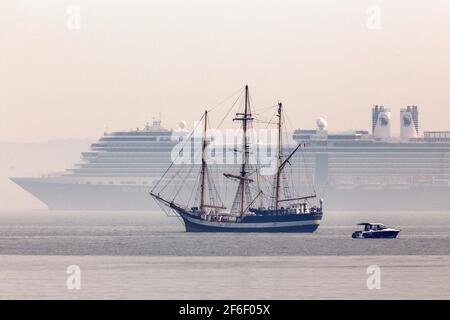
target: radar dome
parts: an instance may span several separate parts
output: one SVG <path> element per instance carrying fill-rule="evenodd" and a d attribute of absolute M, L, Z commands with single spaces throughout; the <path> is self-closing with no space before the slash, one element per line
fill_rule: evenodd
<path fill-rule="evenodd" d="M 328 124 L 326 120 L 324 118 L 320 117 L 321 118 L 317 119 L 316 123 L 319 129 L 321 130 L 325 130 L 327 128 Z"/>
<path fill-rule="evenodd" d="M 180 124 L 178 124 L 180 129 L 186 129 L 187 125 L 187 122 L 183 120 L 178 123 Z"/>
<path fill-rule="evenodd" d="M 178 124 L 178 129 L 172 131 L 171 140 L 174 141 L 181 141 L 184 137 L 188 135 L 187 122 L 185 121 L 180 121 Z"/>

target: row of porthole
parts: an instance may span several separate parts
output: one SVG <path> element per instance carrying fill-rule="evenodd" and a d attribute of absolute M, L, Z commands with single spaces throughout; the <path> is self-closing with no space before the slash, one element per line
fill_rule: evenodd
<path fill-rule="evenodd" d="M 133 181 L 123 182 L 123 181 L 118 184 L 125 185 L 136 185 L 137 183 Z M 101 181 L 99 181 L 95 184 L 99 185 L 103 185 L 104 183 Z M 109 181 L 108 184 L 110 185 L 114 185 L 115 183 L 113 181 Z M 147 181 L 143 181 L 142 183 L 143 185 L 147 185 L 148 183 Z M 91 181 L 87 181 L 86 184 L 94 184 Z"/>

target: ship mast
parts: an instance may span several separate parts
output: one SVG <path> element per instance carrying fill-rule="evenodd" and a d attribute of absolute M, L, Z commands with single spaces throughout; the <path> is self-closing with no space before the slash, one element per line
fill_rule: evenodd
<path fill-rule="evenodd" d="M 313 195 L 298 197 L 291 198 L 287 199 L 280 199 L 281 177 L 282 172 L 287 164 L 291 164 L 289 162 L 294 155 L 300 148 L 302 145 L 301 141 L 288 156 L 283 160 L 282 153 L 282 126 L 283 122 L 282 115 L 282 103 L 278 103 L 278 111 L 277 115 L 279 119 L 278 124 L 278 166 L 276 175 L 275 192 L 275 211 L 279 211 L 279 203 L 282 202 L 292 201 L 299 200 L 304 200 L 316 197 L 315 190 Z"/>
<path fill-rule="evenodd" d="M 237 179 L 239 180 L 239 186 L 236 195 L 235 199 L 235 203 L 239 200 L 239 215 L 244 215 L 248 208 L 245 205 L 245 197 L 249 190 L 247 190 L 248 183 L 254 181 L 248 177 L 248 173 L 247 168 L 249 161 L 249 149 L 247 133 L 248 127 L 248 123 L 253 120 L 250 110 L 249 94 L 248 85 L 245 85 L 245 92 L 244 113 L 236 113 L 236 117 L 232 120 L 237 121 L 242 121 L 243 135 L 243 159 L 239 175 L 223 174 L 227 177 Z"/>
<path fill-rule="evenodd" d="M 207 144 L 206 140 L 207 122 L 207 117 L 208 113 L 206 109 L 204 115 L 204 129 L 203 133 L 202 152 L 202 157 L 201 162 L 202 160 L 201 172 L 200 181 L 201 179 L 200 190 L 200 212 L 203 212 L 205 204 L 205 189 L 206 167 L 206 158 L 205 156 Z"/>
<path fill-rule="evenodd" d="M 245 91 L 245 105 L 243 119 L 243 139 L 244 157 L 242 165 L 241 174 L 242 179 L 241 182 L 242 186 L 241 191 L 241 211 L 240 209 L 241 216 L 244 212 L 244 205 L 245 191 L 246 181 L 244 180 L 246 177 L 247 173 L 246 169 L 248 160 L 248 150 L 249 152 L 247 137 L 247 124 L 248 118 L 247 120 L 248 110 L 248 87 L 246 84 Z"/>
<path fill-rule="evenodd" d="M 281 133 L 282 125 L 282 102 L 278 103 L 278 113 L 277 115 L 279 119 L 278 122 L 278 152 L 277 150 L 278 156 L 278 169 L 276 175 L 275 197 L 275 209 L 277 212 L 279 205 L 280 181 L 281 173 L 282 167 L 281 169 L 282 161 L 282 137 Z"/>

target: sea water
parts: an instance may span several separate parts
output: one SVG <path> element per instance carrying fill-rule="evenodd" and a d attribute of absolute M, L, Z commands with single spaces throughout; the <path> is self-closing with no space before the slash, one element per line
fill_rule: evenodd
<path fill-rule="evenodd" d="M 388 299 L 401 298 L 412 299 L 450 299 L 450 212 L 328 212 L 318 231 L 312 234 L 244 234 L 186 233 L 181 222 L 176 218 L 167 217 L 161 212 L 124 212 L 44 211 L 0 211 L 0 298 L 77 299 L 81 298 L 116 299 L 306 299 L 311 298 L 328 299 Z M 351 239 L 351 232 L 359 228 L 354 225 L 362 221 L 379 222 L 402 229 L 398 239 Z M 77 275 L 78 286 L 71 286 L 71 277 Z"/>

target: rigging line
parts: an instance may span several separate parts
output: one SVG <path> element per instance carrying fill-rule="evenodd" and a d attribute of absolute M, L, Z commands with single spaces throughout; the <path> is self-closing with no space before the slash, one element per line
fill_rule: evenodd
<path fill-rule="evenodd" d="M 166 183 L 159 191 L 159 193 L 163 192 L 173 180 L 179 178 L 181 180 L 183 180 L 183 178 L 180 174 L 180 173 L 183 169 L 183 167 L 181 167 L 171 175 L 171 178 L 167 178 L 167 182 Z"/>
<path fill-rule="evenodd" d="M 295 128 L 290 120 L 290 119 L 287 114 L 288 113 L 284 113 L 286 114 L 286 117 L 285 117 L 287 120 L 289 127 L 292 131 L 291 130 L 292 134 L 293 134 L 295 130 Z M 288 129 L 286 126 L 286 130 Z"/>
<path fill-rule="evenodd" d="M 266 120 L 256 119 L 255 118 L 254 123 L 259 124 L 264 124 L 269 125 L 273 124 L 272 120 Z"/>
<path fill-rule="evenodd" d="M 210 172 L 208 176 L 208 177 L 210 192 L 210 198 L 212 203 L 215 204 L 219 204 L 222 206 L 224 206 L 224 204 L 217 190 L 212 176 Z"/>
<path fill-rule="evenodd" d="M 219 145 L 218 147 L 215 142 L 214 145 L 214 154 L 216 161 L 215 165 L 211 168 L 211 166 L 208 166 L 208 170 L 209 170 L 211 175 L 213 175 L 214 174 L 216 178 L 219 177 L 219 169 L 217 163 L 217 159 L 218 155 L 222 157 L 222 160 L 220 161 L 223 161 L 223 145 L 220 146 L 222 149 L 218 154 L 218 149 Z M 215 184 L 213 183 L 212 185 L 215 193 L 219 199 L 223 207 L 223 203 L 222 200 L 221 200 L 218 192 L 217 192 Z M 210 122 L 208 122 L 208 128 L 210 128 Z M 213 173 L 210 172 L 213 171 Z"/>
<path fill-rule="evenodd" d="M 232 94 L 219 103 L 212 107 L 207 111 L 209 112 L 213 111 L 221 105 L 230 99 L 238 93 L 241 92 L 240 95 L 242 95 L 242 91 L 246 88 L 244 87 L 246 86 L 242 87 L 237 90 Z"/>
<path fill-rule="evenodd" d="M 191 189 L 191 193 L 188 199 L 188 204 L 191 203 L 192 198 L 195 192 L 196 193 L 198 189 L 198 184 L 200 180 L 200 171 L 199 171 L 195 180 L 195 182 L 193 188 Z M 194 201 L 195 203 L 195 198 Z"/>
<path fill-rule="evenodd" d="M 173 173 L 170 178 L 166 177 L 164 181 L 166 182 L 164 186 L 158 191 L 158 194 L 162 193 L 167 187 L 171 181 L 173 181 L 177 176 L 177 172 L 178 172 L 182 169 L 180 168 L 179 167 L 178 171 Z"/>
<path fill-rule="evenodd" d="M 248 92 L 249 104 L 248 108 L 249 108 L 248 110 L 251 115 L 253 111 L 254 102 L 253 104 L 253 101 L 252 96 L 250 92 Z"/>
<path fill-rule="evenodd" d="M 210 198 L 215 196 L 217 199 L 222 205 L 223 207 L 223 202 L 217 189 L 213 179 L 214 178 L 212 170 L 213 171 L 215 171 L 216 176 L 219 176 L 219 172 L 218 167 L 216 164 L 212 169 L 210 165 L 209 164 L 206 169 L 208 183 L 208 187 L 210 200 L 211 202 L 215 202 L 216 199 Z M 208 123 L 208 128 L 211 129 L 212 127 L 209 121 Z M 217 158 L 217 150 L 214 150 L 215 157 Z M 211 150 L 210 143 L 209 145 L 208 143 L 207 148 Z M 214 147 L 217 148 L 217 147 L 214 141 Z M 223 152 L 222 152 L 218 154 L 220 155 L 221 153 L 223 158 Z M 210 161 L 210 158 L 206 159 Z"/>
<path fill-rule="evenodd" d="M 182 189 L 184 185 L 185 180 L 187 180 L 190 175 L 191 177 L 191 174 L 193 170 L 194 166 L 191 166 L 188 172 L 184 178 L 181 182 L 179 187 L 174 191 L 176 191 L 173 197 L 173 200 L 175 200 L 175 199 L 178 195 Z"/>
<path fill-rule="evenodd" d="M 254 114 L 255 122 L 260 123 L 269 122 L 270 125 L 270 123 L 276 114 L 278 109 L 277 106 L 272 106 L 271 109 L 273 108 L 275 110 L 273 114 L 267 116 L 267 112 L 262 113 L 258 113 Z M 268 117 L 269 116 L 271 117 Z"/>
<path fill-rule="evenodd" d="M 166 205 L 161 204 L 158 200 L 157 202 L 158 206 L 165 212 L 168 217 L 173 217 L 175 216 L 180 222 L 184 223 L 180 216 L 179 215 L 175 210 L 171 208 L 167 208 Z M 172 216 L 167 213 L 169 212 L 171 211 L 176 215 Z"/>
<path fill-rule="evenodd" d="M 184 142 L 180 150 L 175 158 L 170 165 L 165 171 L 164 173 L 152 189 L 151 192 L 153 192 L 165 176 L 172 167 L 180 155 L 186 144 L 191 140 L 192 136 L 201 122 L 204 117 L 204 115 L 202 115 L 202 116 L 196 125 L 187 138 Z M 166 186 L 159 192 L 162 192 L 165 187 L 167 187 L 167 183 Z M 168 184 L 170 182 L 169 180 Z"/>
<path fill-rule="evenodd" d="M 177 212 L 170 208 L 167 208 L 166 205 L 161 204 L 159 200 L 156 201 L 157 204 L 166 215 L 166 216 L 171 217 L 175 217 L 182 222 L 181 218 L 179 216 Z M 168 213 L 173 212 L 175 213 L 175 215 L 171 215 Z"/>
<path fill-rule="evenodd" d="M 217 128 L 219 129 L 222 125 L 225 120 L 229 115 L 230 113 L 241 98 L 244 92 L 243 90 L 231 106 L 225 115 L 219 123 L 219 124 Z"/>
<path fill-rule="evenodd" d="M 299 170 L 301 174 L 301 166 L 303 167 L 305 174 L 305 176 L 307 176 L 309 171 L 307 170 L 306 165 L 306 155 L 305 157 L 306 142 L 307 141 L 303 140 L 300 142 L 304 145 L 303 146 L 300 150 L 299 154 L 300 154 L 301 165 L 299 166 Z M 312 190 L 314 194 L 316 194 L 316 190 L 314 184 L 311 179 L 307 179 L 306 178 L 308 187 Z"/>
<path fill-rule="evenodd" d="M 181 171 L 185 168 L 181 167 L 180 166 L 180 170 L 177 171 L 174 176 L 179 176 L 181 181 L 184 182 L 187 178 L 188 180 L 188 175 L 189 177 L 196 166 L 194 162 L 190 167 L 189 171 L 187 173 L 184 177 L 180 175 L 180 171 Z M 176 196 L 177 197 L 181 190 L 183 186 L 183 183 L 180 183 L 180 185 L 177 190 L 176 188 L 175 190 L 174 200 Z M 200 151 L 202 150 L 197 150 L 198 153 L 202 152 Z M 196 159 L 195 153 L 194 155 L 194 159 Z M 167 183 L 170 183 L 170 179 L 169 182 Z"/>
<path fill-rule="evenodd" d="M 216 185 L 213 183 L 212 182 L 212 186 L 216 195 L 217 195 L 218 200 L 219 200 L 221 205 L 224 206 L 224 203 L 221 196 L 220 195 L 220 194 L 217 189 Z"/>
<path fill-rule="evenodd" d="M 264 113 L 272 108 L 278 107 L 278 105 L 271 105 L 271 106 L 255 109 L 254 108 L 255 115 L 259 115 L 263 113 Z"/>
<path fill-rule="evenodd" d="M 267 129 L 269 125 L 274 124 L 274 122 L 272 122 L 276 115 L 278 111 L 277 108 L 272 115 L 269 121 L 269 123 L 267 123 L 266 128 Z"/>
<path fill-rule="evenodd" d="M 215 196 L 213 190 L 213 185 L 211 176 L 209 168 L 206 169 L 207 175 L 206 175 L 208 190 L 208 195 L 210 204 L 214 205 L 216 204 L 214 196 Z"/>
<path fill-rule="evenodd" d="M 260 178 L 260 182 L 263 186 L 263 188 L 267 190 L 271 190 L 273 186 L 272 185 L 269 180 L 266 176 L 262 176 L 261 174 Z"/>
<path fill-rule="evenodd" d="M 181 168 L 176 172 L 173 174 L 172 179 L 169 180 L 166 185 L 160 192 L 164 191 L 166 187 L 167 187 L 169 183 L 175 181 L 173 180 L 179 179 L 180 181 L 179 186 L 181 186 L 177 189 L 176 187 L 170 195 L 170 198 L 173 198 L 173 202 L 180 191 L 181 187 L 182 187 L 184 182 L 188 179 L 191 174 L 191 173 L 193 166 L 192 166 L 189 172 L 184 176 L 183 176 L 179 173 L 181 172 L 183 168 Z"/>
<path fill-rule="evenodd" d="M 305 144 L 306 145 L 305 141 L 303 139 L 303 148 L 300 148 L 300 156 L 302 164 L 306 171 L 306 161 L 304 151 Z M 294 130 L 295 130 L 293 125 L 286 113 L 287 124 L 288 126 L 289 125 L 293 134 Z M 311 182 L 313 181 L 308 181 L 308 187 L 313 190 L 313 191 L 315 195 L 316 191 L 313 183 Z M 300 165 L 299 167 L 299 178 L 300 180 L 301 170 Z M 287 131 L 287 126 L 286 127 L 286 133 Z"/>
<path fill-rule="evenodd" d="M 288 193 L 293 192 L 290 190 L 295 190 L 294 187 L 293 179 L 287 179 L 288 183 L 287 181 L 286 186 Z M 287 127 L 287 121 L 283 121 L 283 130 L 285 137 L 285 141 L 289 141 L 289 137 Z M 289 166 L 289 175 L 294 178 L 293 173 L 292 166 L 291 162 L 288 162 Z M 287 114 L 285 111 L 284 118 L 284 119 L 288 119 Z M 295 155 L 293 155 L 292 160 L 293 163 L 295 159 Z M 293 152 L 290 149 L 289 147 L 289 152 Z M 285 145 L 289 146 L 289 144 L 287 144 Z"/>
<path fill-rule="evenodd" d="M 200 179 L 201 172 L 199 170 L 198 174 L 197 179 L 195 183 L 195 189 L 192 190 L 196 191 L 194 193 L 194 200 L 192 204 L 193 206 L 198 208 L 200 203 L 200 198 L 199 200 L 201 184 Z"/>
<path fill-rule="evenodd" d="M 284 132 L 286 140 L 284 141 L 288 142 L 290 141 L 289 139 L 288 126 L 287 121 L 283 121 Z M 286 112 L 283 120 L 286 119 L 289 121 L 288 117 L 287 119 L 287 115 Z"/>
<path fill-rule="evenodd" d="M 306 160 L 304 150 L 303 148 L 301 148 L 300 153 L 302 160 L 304 170 L 305 168 L 305 173 L 307 172 L 306 167 Z M 308 186 L 313 190 L 314 194 L 316 194 L 316 192 L 314 184 L 311 179 L 308 182 Z M 306 144 L 303 140 L 303 143 L 305 149 Z"/>

